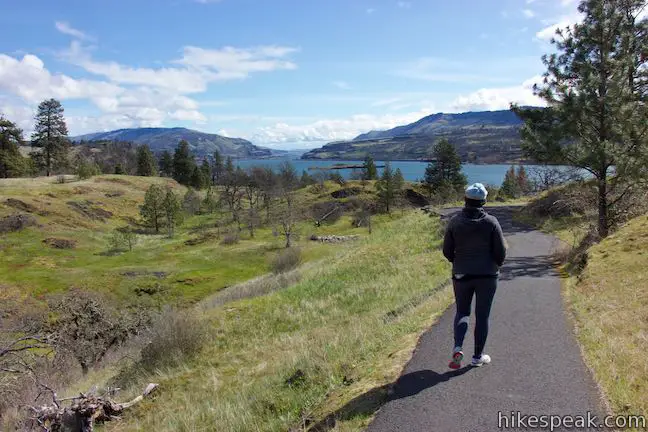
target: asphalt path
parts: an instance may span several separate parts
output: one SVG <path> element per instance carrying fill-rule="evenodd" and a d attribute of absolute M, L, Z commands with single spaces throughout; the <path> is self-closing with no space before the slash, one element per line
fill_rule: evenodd
<path fill-rule="evenodd" d="M 509 247 L 507 259 L 503 267 L 491 314 L 489 336 L 485 350 L 492 358 L 492 364 L 477 368 L 468 366 L 473 350 L 474 308 L 464 347 L 465 357 L 463 369 L 451 371 L 448 366 L 453 346 L 453 328 L 454 306 L 449 309 L 434 326 L 421 337 L 413 356 L 369 427 L 368 432 L 435 431 L 487 432 L 501 430 L 550 430 L 540 427 L 543 420 L 549 422 L 570 422 L 569 418 L 531 417 L 536 416 L 569 416 L 577 423 L 582 418 L 596 416 L 596 424 L 602 422 L 605 412 L 596 386 L 583 361 L 562 301 L 560 278 L 551 263 L 550 255 L 557 242 L 553 237 L 512 222 L 512 207 L 495 207 L 485 209 L 500 220 Z M 574 428 L 567 423 L 552 430 L 591 430 Z M 449 217 L 459 209 L 446 209 L 443 216 Z M 537 426 L 528 423 L 538 421 Z"/>

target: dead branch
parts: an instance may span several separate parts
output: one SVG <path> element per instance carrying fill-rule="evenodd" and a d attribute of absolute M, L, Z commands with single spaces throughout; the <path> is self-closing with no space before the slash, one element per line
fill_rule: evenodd
<path fill-rule="evenodd" d="M 37 407 L 28 407 L 33 412 L 32 421 L 44 431 L 51 432 L 93 432 L 95 422 L 105 422 L 119 418 L 123 411 L 137 404 L 143 400 L 157 389 L 158 385 L 150 382 L 143 393 L 130 401 L 121 403 L 116 403 L 102 396 L 96 396 L 91 392 L 74 397 L 57 400 L 56 393 L 52 391 L 53 397 L 53 404 Z M 61 407 L 60 402 L 71 401 L 69 406 Z"/>

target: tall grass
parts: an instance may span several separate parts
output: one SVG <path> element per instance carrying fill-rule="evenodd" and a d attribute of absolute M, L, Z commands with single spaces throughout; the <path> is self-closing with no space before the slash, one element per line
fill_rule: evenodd
<path fill-rule="evenodd" d="M 132 383 L 137 389 L 142 381 L 159 381 L 162 390 L 156 399 L 131 412 L 124 421 L 108 425 L 107 430 L 206 431 L 285 431 L 309 419 L 316 420 L 336 410 L 354 397 L 391 382 L 396 378 L 414 346 L 418 335 L 451 301 L 449 290 L 437 288 L 447 277 L 448 266 L 439 253 L 438 220 L 413 212 L 400 220 L 383 225 L 355 248 L 349 248 L 332 260 L 304 269 L 301 281 L 285 289 L 257 298 L 240 300 L 207 312 L 214 336 L 199 355 L 179 366 L 140 376 L 139 381 Z M 356 430 L 368 422 L 371 412 L 346 415 L 338 424 L 341 430 Z"/>

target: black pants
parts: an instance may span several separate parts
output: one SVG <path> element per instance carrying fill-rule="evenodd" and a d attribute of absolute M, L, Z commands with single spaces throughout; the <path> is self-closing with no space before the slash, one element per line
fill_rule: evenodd
<path fill-rule="evenodd" d="M 474 293 L 476 299 L 475 313 L 476 319 L 476 323 L 474 335 L 475 341 L 474 345 L 475 349 L 474 353 L 474 357 L 479 358 L 482 354 L 488 336 L 489 318 L 490 312 L 497 285 L 497 277 L 480 277 L 479 278 L 457 279 L 453 280 L 454 291 L 456 303 L 456 313 L 454 323 L 454 331 L 455 347 L 459 347 L 463 346 L 464 338 L 468 328 L 468 323 L 471 312 L 471 305 Z"/>

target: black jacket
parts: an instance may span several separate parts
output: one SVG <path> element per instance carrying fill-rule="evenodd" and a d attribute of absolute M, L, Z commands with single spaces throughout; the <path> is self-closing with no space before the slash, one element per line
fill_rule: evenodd
<path fill-rule="evenodd" d="M 472 276 L 497 276 L 506 256 L 506 246 L 502 230 L 498 221 L 494 216 L 490 215 L 482 208 L 476 208 L 466 207 L 458 214 L 452 217 L 447 227 L 444 238 L 443 251 L 444 255 L 453 265 L 453 275 L 460 274 Z"/>

